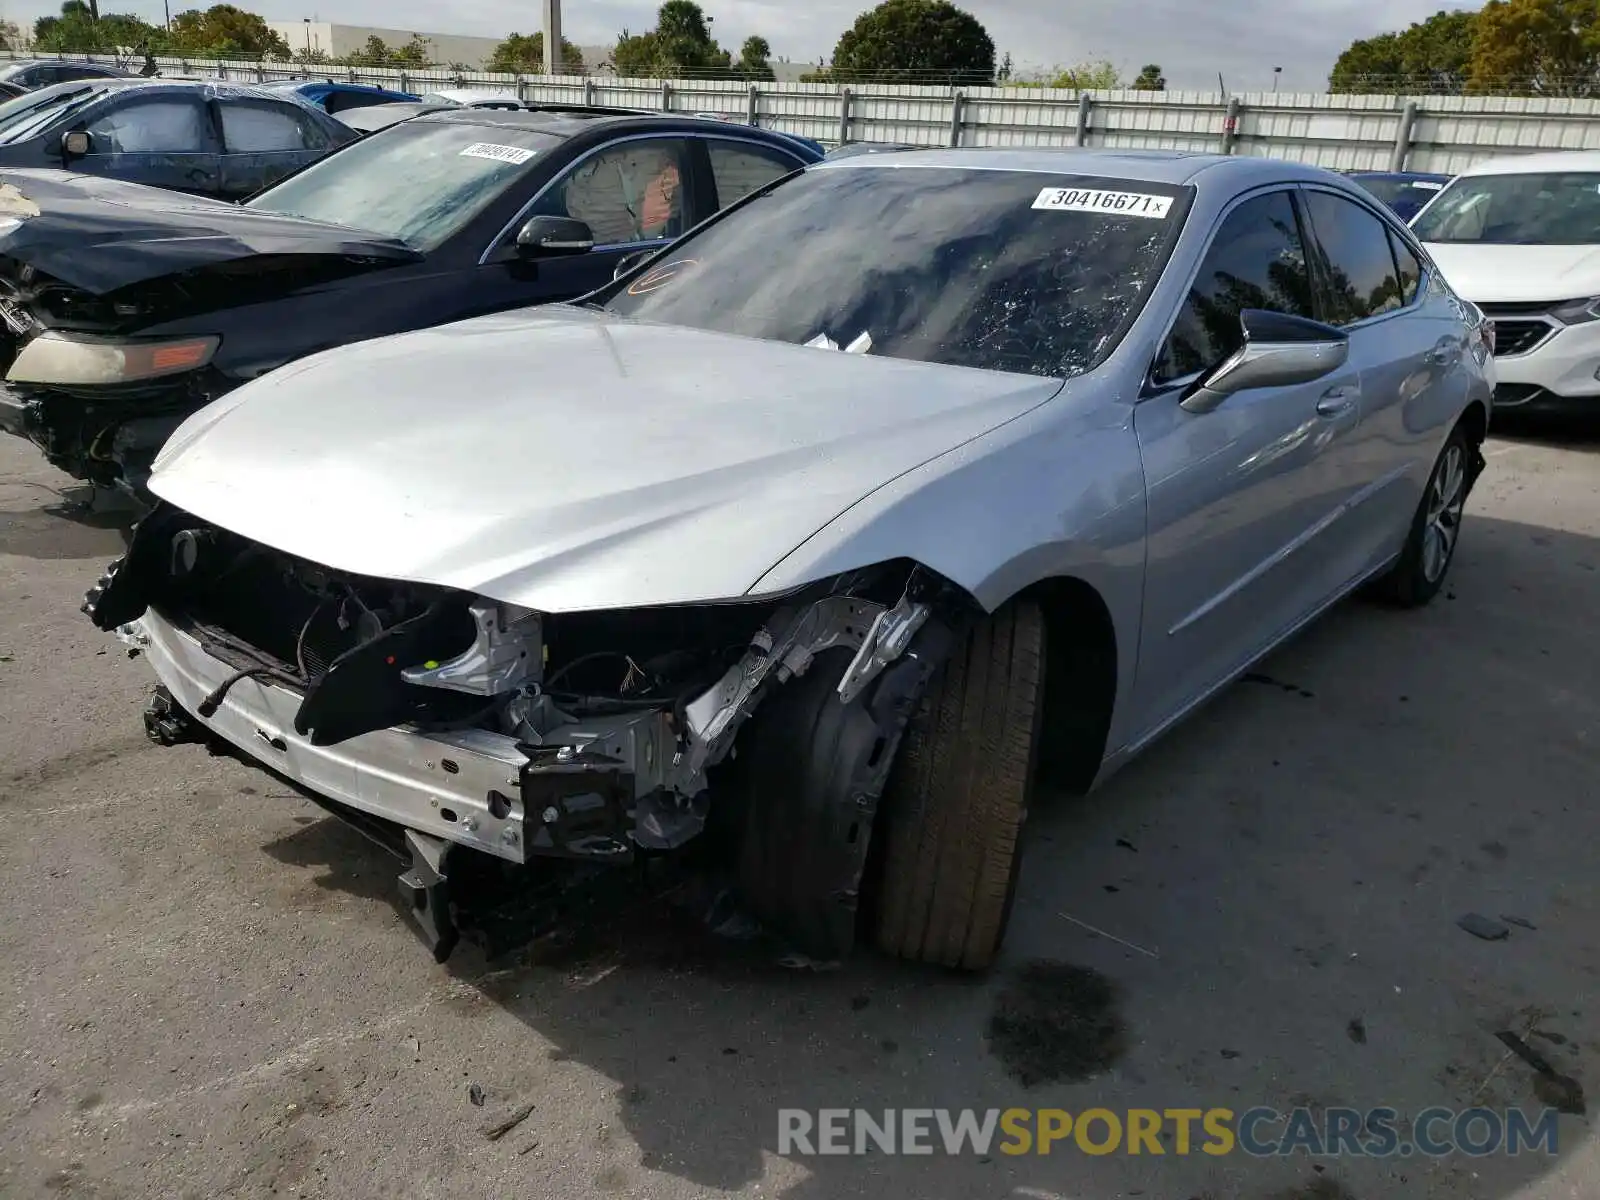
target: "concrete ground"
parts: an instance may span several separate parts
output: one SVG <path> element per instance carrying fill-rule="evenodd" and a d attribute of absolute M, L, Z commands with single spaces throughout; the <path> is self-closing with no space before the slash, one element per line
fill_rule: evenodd
<path fill-rule="evenodd" d="M 156 749 L 138 724 L 150 677 L 76 612 L 82 593 L 120 546 L 116 532 L 57 512 L 67 482 L 17 440 L 0 439 L 0 1195 L 33 1196 L 785 1197 L 1334 1200 L 1596 1197 L 1600 1170 L 1586 1117 L 1562 1116 L 1558 1156 L 1321 1161 L 1167 1154 L 1089 1156 L 1065 1143 L 1048 1156 L 786 1158 L 777 1155 L 779 1107 L 1325 1107 L 1543 1106 L 1548 1088 L 1493 1035 L 1519 1032 L 1562 1074 L 1594 1082 L 1600 1047 L 1597 769 L 1600 765 L 1600 443 L 1579 438 L 1494 440 L 1447 594 L 1418 614 L 1346 604 L 1088 800 L 1046 799 L 1037 815 L 1005 960 L 988 979 L 959 979 L 861 955 L 840 973 L 803 975 L 685 946 L 674 926 L 646 915 L 556 961 L 487 965 L 468 951 L 436 967 L 396 911 L 393 861 L 268 778 L 197 747 Z M 984 1037 L 997 997 L 1039 959 L 1068 961 L 1109 976 L 1123 1050 L 1108 1069 L 1086 1082 L 1019 1085 Z M 1468 911 L 1527 920 L 1499 942 L 1472 938 L 1454 923 Z M 484 1132 L 531 1104 L 531 1114 L 500 1138 Z M 1041 997 L 1048 1014 L 1076 1000 Z"/>

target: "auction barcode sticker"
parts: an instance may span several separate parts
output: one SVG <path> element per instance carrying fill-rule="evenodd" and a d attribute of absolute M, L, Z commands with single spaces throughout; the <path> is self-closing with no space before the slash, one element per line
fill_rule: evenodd
<path fill-rule="evenodd" d="M 1036 210 L 1074 211 L 1162 219 L 1167 216 L 1173 202 L 1171 197 L 1153 194 L 1089 189 L 1046 188 L 1040 192 L 1031 207 Z"/>
<path fill-rule="evenodd" d="M 489 143 L 474 143 L 460 151 L 460 156 L 490 159 L 518 165 L 524 164 L 536 156 L 536 152 L 525 148 Z"/>

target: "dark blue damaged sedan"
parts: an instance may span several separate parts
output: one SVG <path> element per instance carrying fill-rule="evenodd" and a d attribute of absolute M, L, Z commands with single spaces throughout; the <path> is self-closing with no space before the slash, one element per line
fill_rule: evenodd
<path fill-rule="evenodd" d="M 326 113 L 282 91 L 233 84 L 132 79 L 84 79 L 41 88 L 0 105 L 0 168 L 55 168 L 223 199 L 238 199 L 252 194 L 355 139 L 355 133 Z"/>

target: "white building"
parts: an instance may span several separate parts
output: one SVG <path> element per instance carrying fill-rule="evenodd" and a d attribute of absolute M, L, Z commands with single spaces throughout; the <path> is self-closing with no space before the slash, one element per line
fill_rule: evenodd
<path fill-rule="evenodd" d="M 365 50 L 369 38 L 376 37 L 394 50 L 409 44 L 415 34 L 428 42 L 428 59 L 442 65 L 459 63 L 472 70 L 481 70 L 501 41 L 496 38 L 358 26 L 306 20 L 302 21 L 269 21 L 267 26 L 284 38 L 294 52 L 319 52 L 331 58 L 341 57 Z"/>

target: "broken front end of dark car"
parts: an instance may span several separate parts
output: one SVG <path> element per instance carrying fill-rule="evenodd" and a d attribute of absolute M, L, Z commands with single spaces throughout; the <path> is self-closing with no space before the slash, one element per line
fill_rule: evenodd
<path fill-rule="evenodd" d="M 48 172 L 15 171 L 0 191 L 0 429 L 33 441 L 52 465 L 95 486 L 122 488 L 140 500 L 154 455 L 185 417 L 241 384 L 295 358 L 362 336 L 391 331 L 392 322 L 380 303 L 365 305 L 333 285 L 422 257 L 400 242 L 113 181 Z"/>
<path fill-rule="evenodd" d="M 694 875 L 804 962 L 835 963 L 853 947 L 875 819 L 907 728 L 926 721 L 929 685 L 977 610 L 963 592 L 911 562 L 885 563 L 761 600 L 549 615 L 440 587 L 368 578 L 328 569 L 212 526 L 163 502 L 139 524 L 129 550 L 90 591 L 83 611 L 154 665 L 161 683 L 144 718 L 149 736 L 163 743 L 220 737 L 400 858 L 402 902 L 441 961 L 465 932 L 494 956 L 553 929 L 577 892 L 614 885 L 618 867 L 643 875 L 659 864 L 695 862 Z"/>

